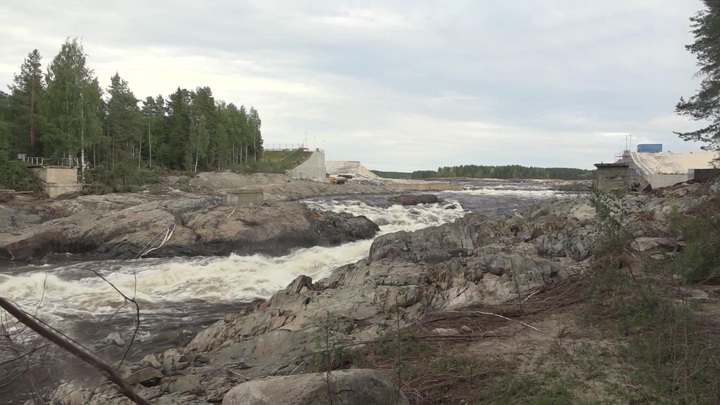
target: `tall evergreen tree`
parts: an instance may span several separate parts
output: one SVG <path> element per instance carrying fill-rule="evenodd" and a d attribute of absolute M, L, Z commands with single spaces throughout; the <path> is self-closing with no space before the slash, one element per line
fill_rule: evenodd
<path fill-rule="evenodd" d="M 197 169 L 200 157 L 207 158 L 209 154 L 210 138 L 215 135 L 216 129 L 216 106 L 212 91 L 209 87 L 199 87 L 192 95 L 191 122 L 192 122 L 190 142 L 191 155 L 195 153 L 195 158 L 193 166 L 193 171 L 197 172 Z"/>
<path fill-rule="evenodd" d="M 159 136 L 162 130 L 163 121 L 165 117 L 165 101 L 160 94 L 156 98 L 148 97 L 143 101 L 142 110 L 142 114 L 145 120 L 145 124 L 147 128 L 147 136 L 148 166 L 152 168 L 153 162 L 153 153 L 157 148 Z"/>
<path fill-rule="evenodd" d="M 38 109 L 39 102 L 45 89 L 45 85 L 42 71 L 41 58 L 37 48 L 29 53 L 20 68 L 20 73 L 14 76 L 14 82 L 10 87 L 12 94 L 11 101 L 14 112 L 15 129 L 18 133 L 16 139 L 15 145 L 18 149 L 31 154 L 38 152 L 37 143 L 40 117 Z"/>
<path fill-rule="evenodd" d="M 262 156 L 262 146 L 263 142 L 261 134 L 261 120 L 257 111 L 257 110 L 252 107 L 251 106 L 250 111 L 248 118 L 248 124 L 250 135 L 250 141 L 252 144 L 252 151 L 253 157 L 255 161 Z"/>
<path fill-rule="evenodd" d="M 80 157 L 80 168 L 84 173 L 85 151 L 87 146 L 100 141 L 102 136 L 102 125 L 99 114 L 102 103 L 101 96 L 102 92 L 93 71 L 87 66 L 86 55 L 80 42 L 76 39 L 68 39 L 62 46 L 60 51 L 48 67 L 47 79 L 47 93 L 42 103 L 49 122 L 52 126 L 51 133 L 43 138 L 43 145 L 50 154 L 56 156 Z"/>
<path fill-rule="evenodd" d="M 190 136 L 191 114 L 191 93 L 187 90 L 178 87 L 175 93 L 171 94 L 167 104 L 168 124 L 167 131 L 163 140 L 163 144 L 158 152 L 162 159 L 164 164 L 171 168 L 189 170 L 192 166 L 192 154 L 189 142 Z"/>
<path fill-rule="evenodd" d="M 709 125 L 699 130 L 688 132 L 676 132 L 682 139 L 705 142 L 709 144 L 709 149 L 720 149 L 720 3 L 716 0 L 702 0 L 705 4 L 705 9 L 701 11 L 695 16 L 691 18 L 692 26 L 692 32 L 695 38 L 695 42 L 685 47 L 697 57 L 699 67 L 701 67 L 697 75 L 703 78 L 698 92 L 687 100 L 682 98 L 676 106 L 676 112 L 682 115 L 688 116 L 695 120 L 703 120 L 710 121 Z"/>
<path fill-rule="evenodd" d="M 0 90 L 0 164 L 10 156 L 8 156 L 10 144 L 10 124 L 7 119 L 10 110 L 9 97 L 10 96 Z"/>
<path fill-rule="evenodd" d="M 136 156 L 136 153 L 140 153 L 140 146 L 142 142 L 142 134 L 140 126 L 140 121 L 141 117 L 137 99 L 129 88 L 128 83 L 124 80 L 116 73 L 111 79 L 111 85 L 107 90 L 109 97 L 107 104 L 107 125 L 110 138 L 110 163 L 114 165 L 119 156 L 121 160 L 125 160 L 132 156 Z"/>

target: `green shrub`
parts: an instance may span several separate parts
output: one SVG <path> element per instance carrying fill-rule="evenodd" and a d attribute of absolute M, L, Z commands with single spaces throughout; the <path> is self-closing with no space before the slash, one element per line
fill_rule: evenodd
<path fill-rule="evenodd" d="M 149 184 L 155 184 L 160 182 L 162 178 L 160 174 L 152 170 L 142 169 L 138 169 L 135 163 L 119 162 L 113 168 L 108 169 L 103 166 L 98 166 L 86 173 L 86 184 L 82 192 L 89 194 L 103 194 L 111 192 L 136 192 L 140 190 L 142 186 Z"/>
<path fill-rule="evenodd" d="M 720 218 L 717 214 L 712 216 L 689 217 L 676 213 L 671 216 L 671 229 L 686 242 L 682 252 L 677 256 L 672 265 L 674 272 L 679 275 L 683 276 L 687 283 L 720 283 Z M 713 204 L 719 204 L 715 200 Z"/>
<path fill-rule="evenodd" d="M 593 188 L 590 203 L 595 210 L 597 216 L 600 221 L 602 234 L 596 246 L 596 254 L 616 252 L 620 252 L 625 244 L 628 240 L 629 236 L 627 232 L 624 228 L 624 221 L 628 214 L 629 210 L 625 203 L 624 196 L 627 190 L 618 190 L 608 193 L 600 192 L 597 188 Z"/>
<path fill-rule="evenodd" d="M 0 161 L 0 188 L 12 189 L 18 191 L 39 191 L 41 187 L 39 181 L 24 163 L 19 161 Z"/>

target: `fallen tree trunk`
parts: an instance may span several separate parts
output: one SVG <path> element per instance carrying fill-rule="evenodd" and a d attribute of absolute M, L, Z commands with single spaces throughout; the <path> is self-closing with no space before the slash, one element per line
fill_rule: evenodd
<path fill-rule="evenodd" d="M 19 321 L 43 337 L 87 363 L 105 374 L 109 380 L 115 384 L 123 395 L 134 402 L 139 405 L 152 405 L 149 401 L 139 395 L 126 383 L 118 372 L 113 367 L 98 356 L 72 341 L 65 336 L 40 322 L 34 317 L 21 309 L 13 303 L 4 298 L 0 297 L 0 308 L 5 310 Z"/>

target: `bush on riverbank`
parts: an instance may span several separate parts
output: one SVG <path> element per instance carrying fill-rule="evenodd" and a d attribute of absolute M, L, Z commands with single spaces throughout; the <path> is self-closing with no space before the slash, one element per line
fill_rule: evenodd
<path fill-rule="evenodd" d="M 707 317 L 708 308 L 701 308 L 703 299 L 692 299 L 693 295 L 704 297 L 702 284 L 716 283 L 720 274 L 720 251 L 717 247 L 720 236 L 720 207 L 715 199 L 700 207 L 701 213 L 674 213 L 671 217 L 671 231 L 684 240 L 685 248 L 678 252 L 632 253 L 628 247 L 630 238 L 618 238 L 619 232 L 628 233 L 623 229 L 617 230 L 612 216 L 606 217 L 603 255 L 597 257 L 591 279 L 591 299 L 585 313 L 587 323 L 605 332 L 605 337 L 619 342 L 617 352 L 618 366 L 628 385 L 618 392 L 627 402 L 658 403 L 716 403 L 720 398 L 720 364 L 716 360 L 720 354 L 718 330 L 719 322 Z M 707 303 L 712 308 L 718 303 Z"/>
<path fill-rule="evenodd" d="M 140 169 L 133 163 L 120 162 L 110 169 L 103 166 L 97 166 L 86 174 L 86 184 L 83 189 L 83 193 L 88 194 L 105 194 L 115 192 L 136 192 L 140 190 L 142 186 L 159 183 L 162 179 L 162 175 L 154 170 Z"/>
<path fill-rule="evenodd" d="M 8 189 L 12 189 L 16 191 L 40 191 L 40 186 L 39 181 L 32 173 L 24 163 L 19 161 L 14 161 L 0 160 L 0 188 Z"/>

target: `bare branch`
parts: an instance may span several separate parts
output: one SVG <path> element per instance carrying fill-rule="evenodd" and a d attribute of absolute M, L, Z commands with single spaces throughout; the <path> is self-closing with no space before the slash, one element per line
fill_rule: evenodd
<path fill-rule="evenodd" d="M 5 298 L 0 297 L 0 307 L 9 313 L 21 322 L 40 335 L 104 373 L 119 389 L 121 393 L 129 399 L 140 405 L 150 405 L 150 402 L 136 393 L 111 366 L 102 359 L 82 346 L 75 343 L 65 336 L 46 326 Z"/>

